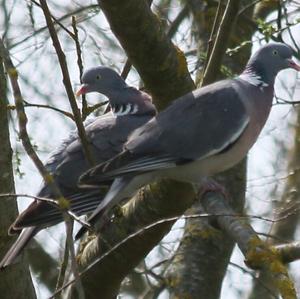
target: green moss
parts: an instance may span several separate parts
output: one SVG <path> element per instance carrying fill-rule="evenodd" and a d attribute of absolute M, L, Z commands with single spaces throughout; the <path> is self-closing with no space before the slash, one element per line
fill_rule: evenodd
<path fill-rule="evenodd" d="M 44 176 L 44 180 L 46 182 L 44 183 L 51 184 L 54 182 L 52 175 L 48 174 Z"/>
<path fill-rule="evenodd" d="M 16 106 L 14 105 L 9 105 L 11 104 L 7 105 L 6 104 L 6 109 L 9 110 L 15 110 L 16 108 Z"/>
<path fill-rule="evenodd" d="M 12 78 L 18 78 L 18 73 L 16 68 L 11 68 L 7 69 L 7 71 L 8 75 Z"/>
<path fill-rule="evenodd" d="M 60 208 L 60 209 L 65 210 L 69 209 L 70 205 L 69 199 L 68 201 L 66 198 L 62 197 L 61 196 L 58 200 L 58 204 Z"/>
<path fill-rule="evenodd" d="M 187 71 L 187 63 L 186 58 L 183 52 L 180 48 L 176 47 L 175 47 L 176 49 L 178 61 L 178 69 L 177 71 L 178 77 L 181 77 L 185 75 Z"/>
<path fill-rule="evenodd" d="M 21 112 L 19 112 L 19 120 L 22 122 L 27 122 L 27 117 L 25 113 Z"/>
<path fill-rule="evenodd" d="M 281 293 L 282 298 L 287 299 L 296 299 L 297 297 L 295 289 L 293 284 L 291 280 L 290 280 L 288 276 L 287 278 L 279 280 L 277 284 L 278 289 L 280 290 L 280 295 Z"/>
<path fill-rule="evenodd" d="M 277 287 L 279 292 L 283 298 L 288 299 L 296 299 L 296 294 L 293 282 L 290 279 L 286 268 L 281 261 L 279 255 L 275 249 L 269 247 L 262 241 L 259 238 L 255 237 L 249 241 L 249 250 L 246 256 L 247 262 L 248 265 L 254 268 L 263 268 L 271 274 L 275 282 L 275 286 Z"/>

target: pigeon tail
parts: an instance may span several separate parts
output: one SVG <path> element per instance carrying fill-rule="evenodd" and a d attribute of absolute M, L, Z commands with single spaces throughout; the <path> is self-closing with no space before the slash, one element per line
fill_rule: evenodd
<path fill-rule="evenodd" d="M 26 227 L 38 226 L 39 228 L 43 228 L 54 225 L 62 221 L 63 221 L 63 214 L 58 206 L 52 206 L 51 204 L 39 201 L 35 201 L 22 213 L 19 216 L 9 229 L 9 234 L 20 234 L 22 230 Z M 70 207 L 70 211 L 79 216 L 89 213 L 93 212 L 97 207 L 101 201 L 108 188 L 99 189 L 99 187 L 95 190 L 87 190 L 80 192 L 73 194 L 75 195 L 66 196 L 67 200 L 69 200 Z"/>
<path fill-rule="evenodd" d="M 0 263 L 0 269 L 3 269 L 8 266 L 14 263 L 16 259 L 31 239 L 36 235 L 39 230 L 40 229 L 35 227 L 31 227 L 23 230 L 22 231 L 18 238 L 3 258 Z"/>
<path fill-rule="evenodd" d="M 119 178 L 116 178 L 112 184 L 110 189 L 103 200 L 98 206 L 97 208 L 87 220 L 90 224 L 95 225 L 98 232 L 106 223 L 109 219 L 109 213 L 113 207 L 120 203 L 124 199 L 131 196 L 127 196 L 127 192 L 124 192 L 127 187 L 130 183 L 132 179 L 131 177 L 123 177 Z M 82 227 L 77 233 L 74 240 L 77 240 L 82 237 L 83 234 L 87 231 L 87 227 Z M 123 194 L 126 193 L 126 195 Z"/>

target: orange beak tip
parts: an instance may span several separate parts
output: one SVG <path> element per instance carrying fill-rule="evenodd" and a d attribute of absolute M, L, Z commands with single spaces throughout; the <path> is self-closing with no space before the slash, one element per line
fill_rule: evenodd
<path fill-rule="evenodd" d="M 82 95 L 87 93 L 87 86 L 86 85 L 82 85 L 76 93 L 75 92 L 76 97 L 78 97 Z"/>

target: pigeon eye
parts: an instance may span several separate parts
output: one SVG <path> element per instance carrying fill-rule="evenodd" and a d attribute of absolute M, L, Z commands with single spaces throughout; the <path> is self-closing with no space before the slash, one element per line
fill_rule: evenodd
<path fill-rule="evenodd" d="M 100 74 L 99 76 L 98 74 L 96 77 L 97 80 L 100 80 L 101 78 Z"/>
<path fill-rule="evenodd" d="M 277 54 L 278 56 L 278 51 L 277 50 L 273 50 L 272 54 L 276 56 Z"/>

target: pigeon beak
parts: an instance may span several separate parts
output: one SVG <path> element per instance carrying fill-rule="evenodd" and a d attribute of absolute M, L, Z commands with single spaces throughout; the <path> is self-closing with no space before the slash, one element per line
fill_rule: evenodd
<path fill-rule="evenodd" d="M 78 97 L 83 94 L 86 94 L 88 91 L 88 85 L 84 84 L 82 84 L 79 89 L 76 93 L 77 98 Z"/>
<path fill-rule="evenodd" d="M 289 67 L 295 69 L 296 71 L 300 71 L 300 65 L 296 64 L 292 59 L 287 59 L 288 65 Z"/>

